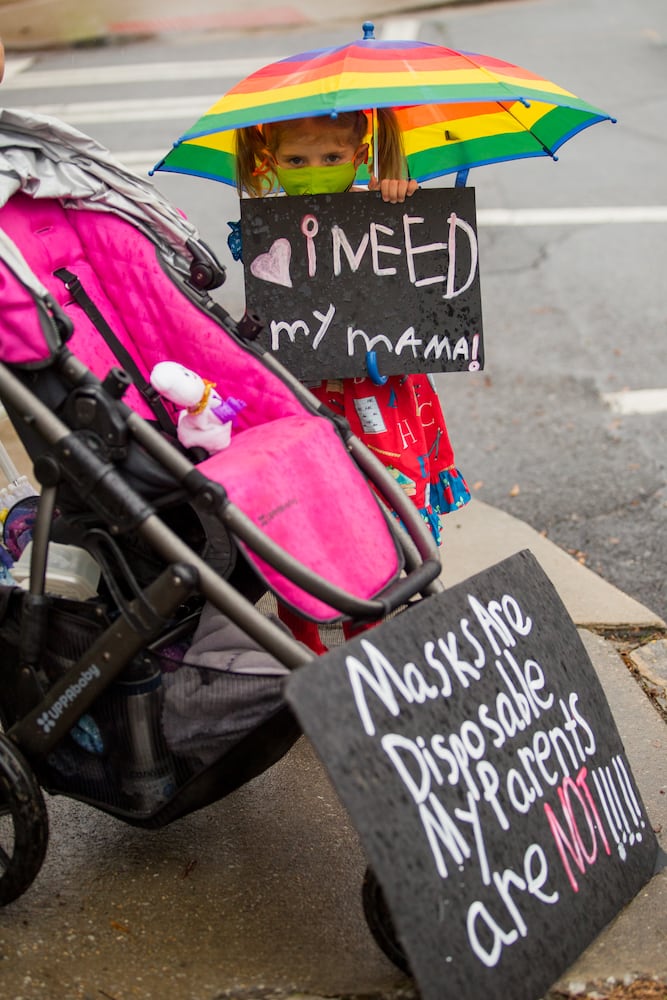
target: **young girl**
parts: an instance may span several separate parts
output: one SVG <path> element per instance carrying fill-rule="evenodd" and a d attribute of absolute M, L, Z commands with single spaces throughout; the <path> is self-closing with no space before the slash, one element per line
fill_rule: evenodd
<path fill-rule="evenodd" d="M 352 430 L 381 461 L 415 503 L 438 544 L 441 544 L 440 516 L 464 505 L 471 498 L 466 483 L 454 465 L 454 456 L 439 399 L 427 374 L 392 375 L 380 386 L 369 377 L 326 380 L 308 388 L 332 410 L 345 416 Z M 272 123 L 240 129 L 236 137 L 237 177 L 239 196 L 261 197 L 284 190 L 287 195 L 337 193 L 353 190 L 357 170 L 369 160 L 368 122 L 364 111 Z M 368 190 L 379 190 L 384 201 L 402 202 L 418 188 L 416 181 L 407 179 L 400 129 L 390 108 L 377 110 L 377 178 L 372 170 Z M 325 652 L 317 626 L 279 606 L 280 617 L 300 639 L 317 652 Z M 344 624 L 346 637 L 352 630 Z"/>

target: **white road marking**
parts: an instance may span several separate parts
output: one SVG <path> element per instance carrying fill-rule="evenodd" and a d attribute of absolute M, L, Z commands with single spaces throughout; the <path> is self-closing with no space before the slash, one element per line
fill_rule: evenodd
<path fill-rule="evenodd" d="M 623 415 L 637 415 L 667 412 L 667 389 L 639 389 L 603 394 L 603 399 L 610 407 L 612 412 Z"/>
<path fill-rule="evenodd" d="M 402 18 L 390 18 L 383 22 L 376 34 L 384 41 L 409 41 L 416 40 L 418 36 L 420 28 L 420 19 L 416 18 Z"/>
<path fill-rule="evenodd" d="M 10 81 L 15 77 L 27 70 L 34 61 L 33 57 L 16 58 L 14 57 L 7 57 L 5 63 L 4 74 L 2 84 L 4 89 L 10 89 L 11 85 Z"/>
<path fill-rule="evenodd" d="M 142 64 L 95 66 L 21 72 L 25 67 L 18 62 L 29 65 L 30 60 L 18 60 L 10 78 L 2 84 L 3 90 L 50 89 L 60 87 L 80 87 L 86 89 L 96 85 L 131 84 L 160 81 L 174 82 L 188 80 L 209 79 L 213 81 L 230 80 L 239 80 L 267 64 L 285 56 L 265 56 L 230 59 L 186 62 L 159 62 Z M 224 92 L 222 87 L 217 96 Z"/>
<path fill-rule="evenodd" d="M 161 159 L 168 153 L 168 148 L 139 151 L 126 151 L 113 154 L 115 158 L 127 167 L 136 172 L 142 174 L 146 173 Z"/>
<path fill-rule="evenodd" d="M 528 226 L 624 223 L 667 222 L 667 205 L 655 205 L 653 206 L 627 206 L 526 209 L 480 209 L 477 213 L 478 223 L 489 226 Z"/>
<path fill-rule="evenodd" d="M 185 119 L 192 123 L 204 114 L 219 98 L 219 94 L 195 96 L 159 98 L 140 98 L 121 101 L 115 100 L 32 105 L 29 110 L 37 114 L 55 117 L 74 125 L 97 123 L 105 124 L 112 123 Z"/>

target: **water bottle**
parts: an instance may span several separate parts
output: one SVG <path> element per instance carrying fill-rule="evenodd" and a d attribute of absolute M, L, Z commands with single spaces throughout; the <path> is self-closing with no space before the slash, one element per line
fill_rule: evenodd
<path fill-rule="evenodd" d="M 116 722 L 118 729 L 118 766 L 121 791 L 128 800 L 133 811 L 143 814 L 149 814 L 172 798 L 176 786 L 171 757 L 163 736 L 161 721 L 163 696 L 162 675 L 155 662 L 147 656 L 136 660 L 114 686 L 118 707 Z"/>

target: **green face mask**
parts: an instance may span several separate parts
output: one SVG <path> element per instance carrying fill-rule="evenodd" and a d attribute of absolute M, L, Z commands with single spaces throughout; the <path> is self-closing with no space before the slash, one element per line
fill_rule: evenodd
<path fill-rule="evenodd" d="M 287 195 L 321 194 L 340 193 L 347 191 L 353 183 L 355 178 L 357 169 L 352 162 L 327 166 L 321 166 L 290 168 L 275 167 L 275 172 L 281 186 Z"/>

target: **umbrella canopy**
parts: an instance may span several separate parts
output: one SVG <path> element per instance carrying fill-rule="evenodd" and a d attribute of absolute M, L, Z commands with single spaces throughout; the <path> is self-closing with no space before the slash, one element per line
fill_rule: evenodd
<path fill-rule="evenodd" d="M 234 129 L 268 122 L 387 107 L 395 110 L 403 133 L 410 177 L 422 181 L 452 173 L 463 175 L 473 166 L 545 154 L 554 158 L 559 147 L 581 130 L 600 121 L 614 119 L 564 89 L 526 69 L 490 56 L 459 51 L 423 42 L 375 40 L 371 23 L 364 25 L 365 38 L 342 46 L 309 51 L 269 64 L 242 80 L 215 103 L 174 145 L 153 170 L 189 173 L 235 185 Z"/>

